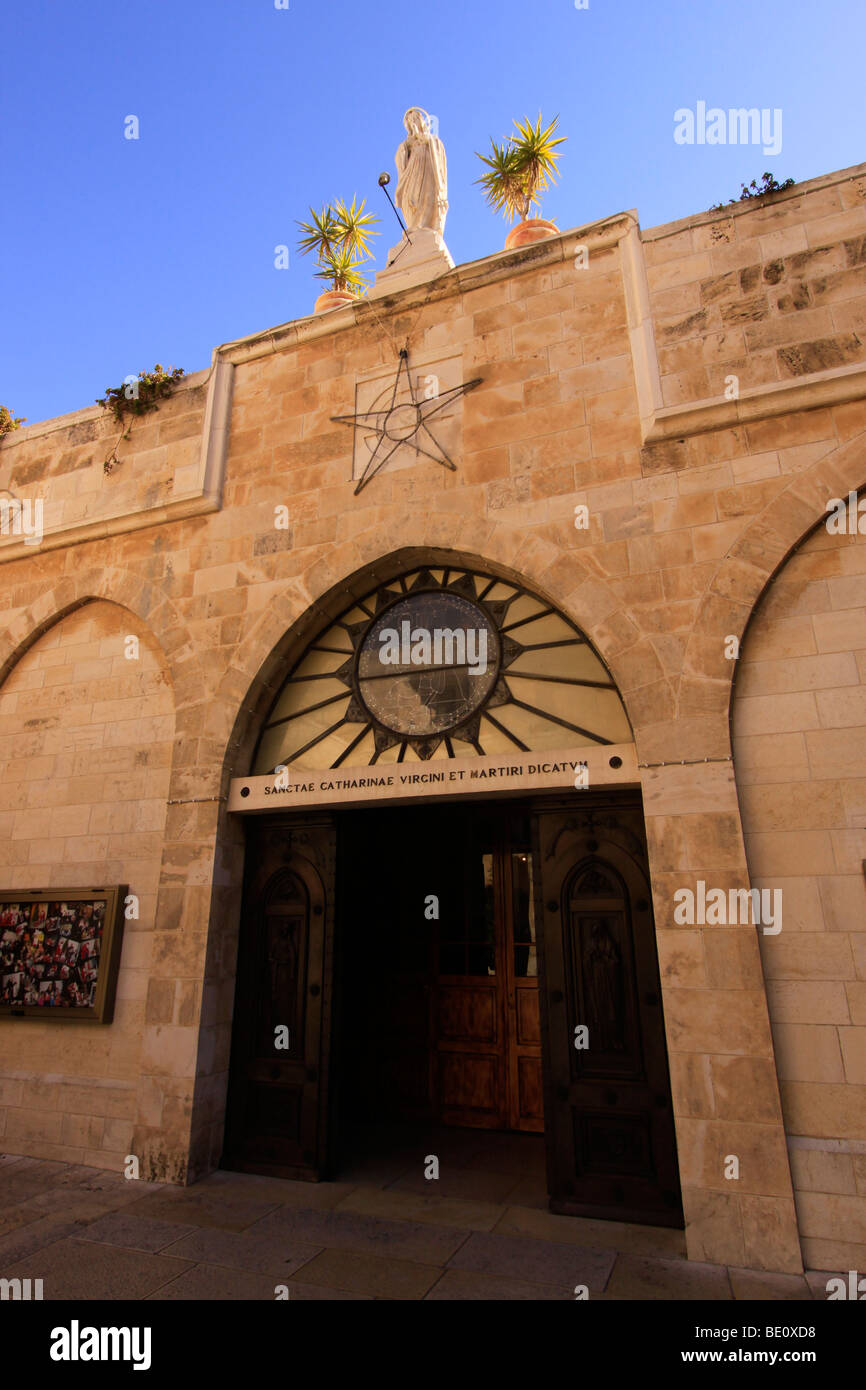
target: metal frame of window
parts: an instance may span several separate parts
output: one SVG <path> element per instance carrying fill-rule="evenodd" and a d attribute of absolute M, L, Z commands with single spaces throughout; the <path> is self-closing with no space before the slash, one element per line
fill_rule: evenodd
<path fill-rule="evenodd" d="M 430 758 L 443 743 L 449 760 L 457 757 L 451 740 L 468 743 L 480 757 L 487 755 L 483 740 L 485 720 L 520 752 L 531 751 L 523 741 L 489 711 L 511 705 L 601 746 L 614 741 L 537 705 L 518 698 L 508 685 L 507 670 L 524 653 L 591 645 L 567 616 L 518 583 L 472 570 L 425 565 L 378 586 L 350 606 L 303 649 L 279 691 L 259 735 L 252 764 L 256 768 L 261 741 L 270 730 L 324 708 L 348 701 L 337 720 L 280 760 L 289 767 L 316 745 L 347 725 L 360 725 L 359 731 L 330 766 L 332 771 L 340 767 L 368 734 L 373 733 L 374 751 L 368 765 L 374 765 L 385 751 L 399 745 L 397 763 L 402 763 L 410 747 L 422 761 Z M 451 593 L 470 600 L 482 610 L 499 638 L 499 667 L 497 678 L 483 703 L 467 718 L 449 729 L 422 736 L 401 735 L 380 721 L 366 705 L 359 689 L 358 664 L 365 637 L 385 609 L 398 601 L 426 593 Z M 271 718 L 290 684 L 338 679 L 347 691 L 305 705 L 289 715 Z M 515 634 L 523 627 L 553 615 L 573 632 L 575 636 L 553 641 L 523 644 Z M 617 690 L 613 680 L 594 680 L 521 670 L 512 677 L 574 687 Z M 298 676 L 298 669 L 311 652 L 345 656 L 346 660 L 333 671 Z M 539 604 L 539 612 L 508 622 L 508 610 L 522 597 Z M 343 629 L 352 650 L 327 643 L 336 629 Z M 488 595 L 500 584 L 513 590 L 506 598 L 489 599 Z M 368 616 L 362 621 L 346 622 L 347 615 L 359 609 Z M 442 572 L 438 580 L 432 569 Z"/>

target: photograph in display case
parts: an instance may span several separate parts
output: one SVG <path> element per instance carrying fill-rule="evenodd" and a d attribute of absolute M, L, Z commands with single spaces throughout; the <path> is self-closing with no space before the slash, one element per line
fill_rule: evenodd
<path fill-rule="evenodd" d="M 106 1023 L 112 1019 L 122 935 L 125 885 L 109 888 L 62 890 L 43 892 L 0 892 L 0 1013 Z"/>

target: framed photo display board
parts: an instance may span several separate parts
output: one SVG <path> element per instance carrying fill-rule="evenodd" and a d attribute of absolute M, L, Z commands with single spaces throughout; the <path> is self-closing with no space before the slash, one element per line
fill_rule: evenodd
<path fill-rule="evenodd" d="M 122 938 L 126 884 L 109 888 L 77 889 L 36 892 L 0 891 L 0 1015 L 49 1018 L 65 1022 L 111 1023 L 112 1019 Z"/>

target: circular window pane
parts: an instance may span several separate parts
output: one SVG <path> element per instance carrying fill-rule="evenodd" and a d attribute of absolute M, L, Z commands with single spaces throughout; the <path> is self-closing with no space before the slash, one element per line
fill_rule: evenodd
<path fill-rule="evenodd" d="M 420 736 L 445 732 L 463 723 L 485 702 L 496 683 L 499 671 L 500 649 L 496 628 L 481 606 L 458 595 L 432 591 L 404 597 L 378 615 L 364 637 L 358 653 L 357 688 L 362 701 L 376 722 L 403 736 Z"/>

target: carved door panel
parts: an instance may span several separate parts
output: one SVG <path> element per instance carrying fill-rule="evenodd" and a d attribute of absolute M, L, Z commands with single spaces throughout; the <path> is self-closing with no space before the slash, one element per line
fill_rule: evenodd
<path fill-rule="evenodd" d="M 543 993 L 541 1015 L 546 1058 L 546 1117 L 550 1205 L 554 1211 L 663 1225 L 682 1225 L 679 1184 L 659 976 L 641 807 L 620 802 L 581 811 L 542 810 L 535 816 L 538 873 L 537 916 L 543 924 L 541 939 Z"/>
<path fill-rule="evenodd" d="M 326 1143 L 335 834 L 329 819 L 319 817 L 294 826 L 254 823 L 249 832 L 246 883 L 239 949 L 224 1163 L 224 1167 L 317 1181 L 326 1163 Z"/>

